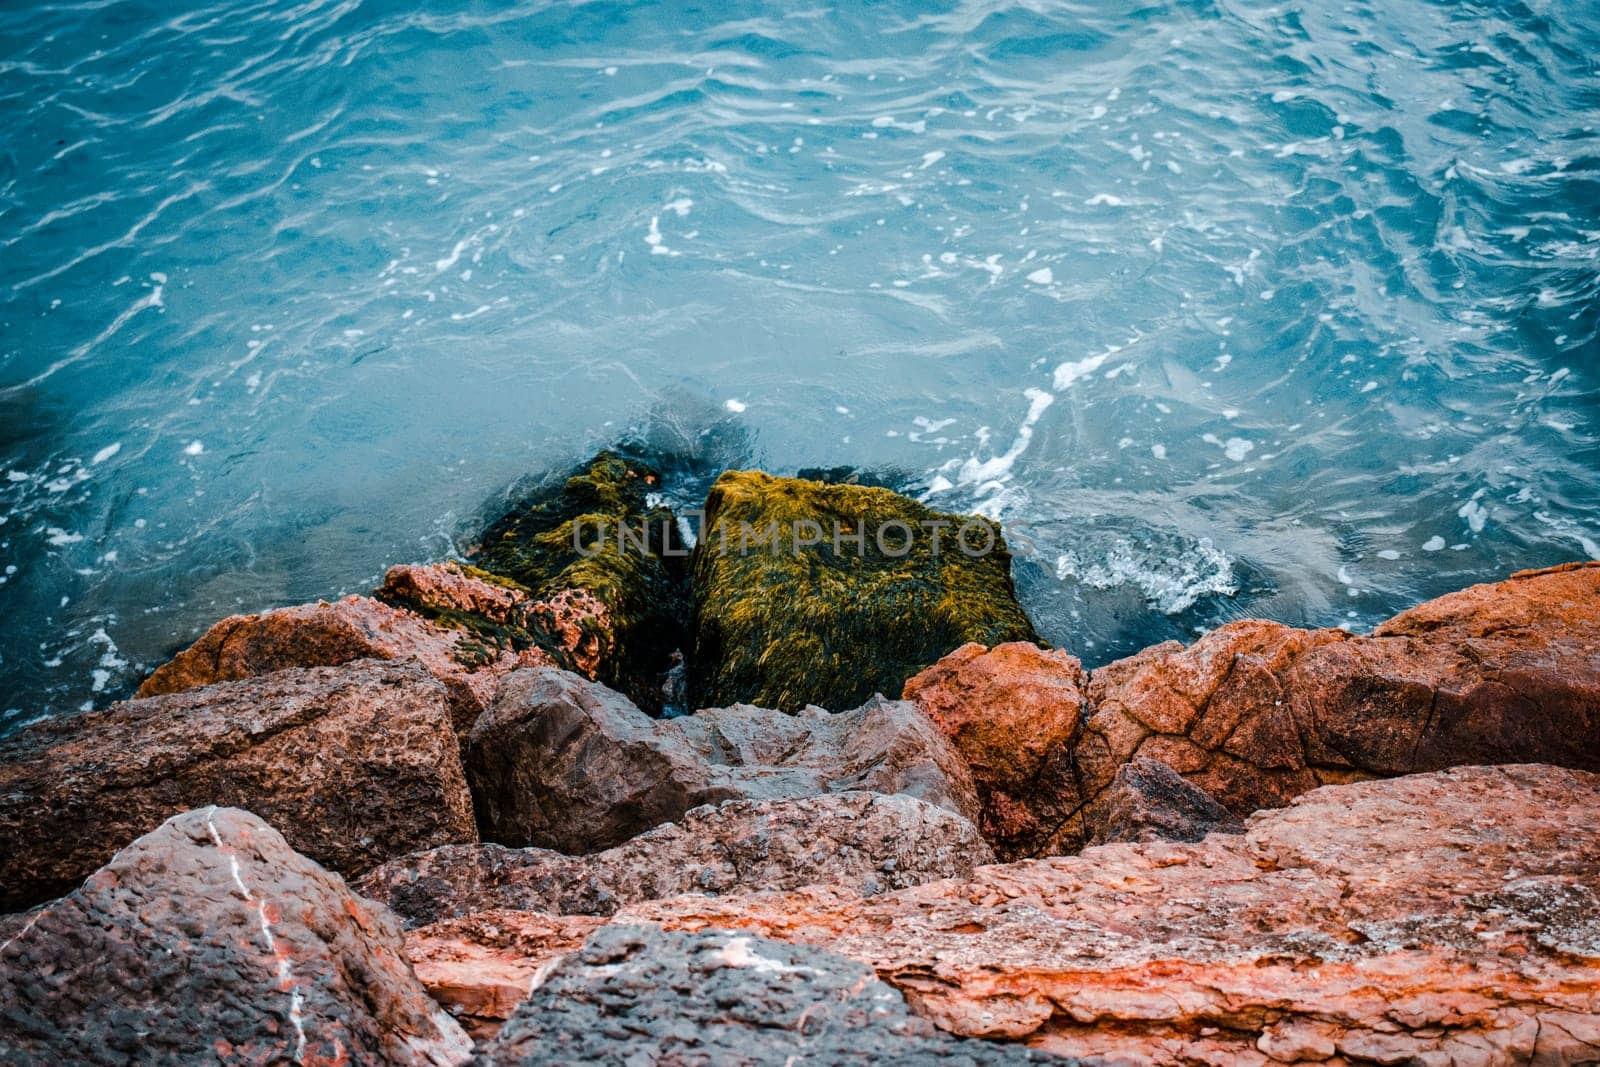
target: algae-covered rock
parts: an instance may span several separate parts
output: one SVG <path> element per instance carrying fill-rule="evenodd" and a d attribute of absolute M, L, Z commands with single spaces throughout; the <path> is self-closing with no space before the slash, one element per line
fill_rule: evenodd
<path fill-rule="evenodd" d="M 662 707 L 662 678 L 685 640 L 687 617 L 687 551 L 671 510 L 651 500 L 661 484 L 661 475 L 648 465 L 605 450 L 561 484 L 532 492 L 488 528 L 473 562 L 480 570 L 515 583 L 554 612 L 524 628 L 540 647 L 595 648 L 592 677 L 623 692 L 650 712 Z"/>
<path fill-rule="evenodd" d="M 1013 591 L 1009 553 L 998 525 L 982 517 L 943 514 L 883 488 L 774 477 L 753 470 L 719 477 L 707 498 L 703 533 L 692 560 L 694 646 L 691 694 L 695 707 L 745 702 L 795 711 L 811 703 L 836 709 L 856 706 L 877 692 L 898 694 L 908 678 L 962 644 L 1038 640 Z"/>

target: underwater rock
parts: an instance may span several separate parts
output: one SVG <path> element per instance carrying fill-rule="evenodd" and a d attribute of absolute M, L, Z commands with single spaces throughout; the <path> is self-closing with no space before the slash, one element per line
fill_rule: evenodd
<path fill-rule="evenodd" d="M 1118 769 L 1103 802 L 1103 815 L 1094 827 L 1090 844 L 1164 840 L 1190 842 L 1202 840 L 1208 833 L 1242 833 L 1244 825 L 1229 811 L 1165 764 L 1146 757 L 1136 757 Z"/>
<path fill-rule="evenodd" d="M 704 527 L 692 560 L 694 650 L 690 658 L 690 695 L 696 707 L 747 702 L 791 712 L 811 704 L 837 709 L 856 706 L 875 693 L 898 694 L 908 678 L 962 644 L 1036 640 L 1033 628 L 1013 594 L 1009 553 L 998 525 L 980 517 L 942 514 L 885 489 L 773 477 L 755 470 L 723 473 L 707 496 Z"/>
<path fill-rule="evenodd" d="M 495 706 L 481 717 L 467 740 L 467 772 L 484 840 L 515 846 L 536 845 L 574 854 L 611 848 L 657 825 L 678 821 L 692 808 L 737 799 L 769 800 L 851 790 L 907 794 L 974 820 L 979 808 L 967 768 L 938 729 L 908 703 L 874 700 L 850 712 L 835 714 L 811 707 L 792 717 L 749 706 L 705 710 L 672 720 L 653 720 L 620 694 L 567 672 L 544 668 L 508 675 Z"/>
<path fill-rule="evenodd" d="M 514 582 L 570 620 L 566 631 L 556 619 L 550 624 L 566 641 L 596 648 L 593 676 L 653 713 L 662 710 L 662 677 L 687 641 L 687 549 L 672 512 L 652 499 L 661 486 L 661 474 L 647 464 L 605 450 L 561 484 L 534 491 L 487 528 L 471 561 L 483 570 Z"/>
<path fill-rule="evenodd" d="M 1100 845 L 1078 855 L 979 868 L 970 879 L 940 881 L 859 901 L 828 888 L 714 898 L 687 896 L 623 909 L 612 922 L 737 931 L 818 946 L 869 965 L 923 1016 L 955 1034 L 1013 1039 L 1096 1063 L 1187 1065 L 1230 1063 L 1580 1063 L 1600 1054 L 1600 775 L 1536 764 L 1470 768 L 1319 788 L 1281 809 L 1254 814 L 1242 835 L 1214 834 L 1200 841 Z"/>
<path fill-rule="evenodd" d="M 690 892 L 715 894 L 760 889 L 790 889 L 813 884 L 839 884 L 865 896 L 943 878 L 970 875 L 974 866 L 993 862 L 993 856 L 974 826 L 961 816 L 906 795 L 848 792 L 797 798 L 734 801 L 692 809 L 678 822 L 659 826 L 607 851 L 577 857 L 538 848 L 513 849 L 493 844 L 449 845 L 393 860 L 365 874 L 352 884 L 363 896 L 383 902 L 410 924 L 422 924 L 489 910 L 516 909 L 562 915 L 609 915 L 623 905 Z"/>
<path fill-rule="evenodd" d="M 125 848 L 77 890 L 24 916 L 9 917 L 0 931 L 0 1061 L 12 1065 L 206 1063 L 382 1064 L 453 1067 L 471 1057 L 471 1042 L 461 1028 L 432 1001 L 406 962 L 400 928 L 390 914 L 352 894 L 338 877 L 293 851 L 276 830 L 245 810 L 213 808 L 179 814 Z"/>
<path fill-rule="evenodd" d="M 1003 859 L 1031 855 L 1072 813 L 1076 797 L 1070 755 L 1082 726 L 1086 703 L 1082 694 L 1087 677 L 1077 659 L 1064 651 L 1047 651 L 1027 642 L 1010 642 L 988 650 L 976 643 L 962 646 L 906 682 L 903 694 L 947 734 L 970 768 L 982 806 L 981 829 Z"/>
<path fill-rule="evenodd" d="M 554 663 L 550 656 L 536 648 L 517 649 L 465 628 L 443 626 L 411 612 L 371 598 L 352 595 L 332 603 L 324 601 L 256 614 L 238 615 L 219 621 L 189 647 L 153 673 L 138 690 L 141 698 L 179 692 L 215 683 L 249 678 L 293 667 L 334 666 L 361 659 L 416 660 L 448 688 L 451 700 L 452 722 L 463 737 L 477 717 L 492 701 L 501 676 L 514 668 Z"/>
<path fill-rule="evenodd" d="M 797 1064 L 1014 1064 L 1043 1062 L 1046 1058 L 1021 1047 L 963 1040 L 943 1034 L 908 1010 L 904 997 L 860 964 L 812 947 L 723 932 L 668 932 L 648 927 L 613 927 L 596 931 L 580 951 L 559 959 L 536 983 L 531 995 L 479 1055 L 485 1067 L 529 1067 L 547 1064 L 718 1064 L 787 1067 Z"/>
<path fill-rule="evenodd" d="M 0 743 L 0 909 L 14 910 L 66 892 L 126 845 L 180 811 L 212 804 L 247 807 L 278 826 L 296 849 L 343 874 L 356 874 L 395 856 L 438 845 L 477 840 L 445 688 L 418 665 L 364 661 L 334 668 L 293 669 L 168 695 L 130 700 L 100 711 L 37 723 Z"/>

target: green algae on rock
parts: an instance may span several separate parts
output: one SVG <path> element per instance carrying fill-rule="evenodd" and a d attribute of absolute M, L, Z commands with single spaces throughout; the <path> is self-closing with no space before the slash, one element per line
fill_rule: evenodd
<path fill-rule="evenodd" d="M 810 703 L 834 709 L 857 706 L 877 692 L 899 694 L 906 679 L 968 641 L 986 645 L 1039 639 L 1015 596 L 1010 574 L 1010 555 L 998 525 L 985 518 L 940 513 L 887 489 L 774 477 L 756 470 L 722 474 L 706 499 L 704 529 L 692 561 L 694 651 L 691 660 L 691 697 L 696 708 L 745 702 L 794 712 Z"/>
<path fill-rule="evenodd" d="M 479 569 L 524 587 L 548 611 L 538 612 L 526 628 L 539 647 L 599 646 L 610 653 L 596 656 L 592 677 L 625 693 L 647 710 L 658 711 L 662 706 L 661 677 L 670 668 L 672 654 L 684 646 L 687 629 L 687 550 L 671 510 L 650 500 L 662 477 L 653 467 L 605 450 L 561 484 L 530 493 L 487 529 L 472 562 Z M 559 632 L 572 626 L 605 631 L 576 636 Z M 556 631 L 556 641 L 543 631 Z"/>

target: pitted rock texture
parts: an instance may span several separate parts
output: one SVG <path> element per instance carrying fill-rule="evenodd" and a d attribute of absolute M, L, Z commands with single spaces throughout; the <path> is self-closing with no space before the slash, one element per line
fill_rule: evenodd
<path fill-rule="evenodd" d="M 332 603 L 320 602 L 256 614 L 232 616 L 215 624 L 192 645 L 155 671 L 138 690 L 141 697 L 179 692 L 220 682 L 253 677 L 292 667 L 336 666 L 360 659 L 416 660 L 445 685 L 451 696 L 452 722 L 463 737 L 479 714 L 492 702 L 501 676 L 513 669 L 553 663 L 547 654 L 533 647 L 521 651 L 499 646 L 466 629 L 445 627 L 407 610 L 370 598 L 352 595 Z"/>
<path fill-rule="evenodd" d="M 248 812 L 223 808 L 187 812 L 136 841 L 70 895 L 8 922 L 0 939 L 0 1062 L 21 1067 L 178 1063 L 339 1065 L 383 1064 L 449 1067 L 469 1060 L 472 1044 L 458 1025 L 430 999 L 405 960 L 399 926 L 390 915 L 352 895 L 338 877 L 293 851 L 275 830 Z"/>
<path fill-rule="evenodd" d="M 1086 682 L 1071 658 L 1006 645 L 989 652 L 962 648 L 908 684 L 907 693 L 947 728 L 970 760 L 986 799 L 983 826 L 1001 855 L 1072 853 L 1097 837 L 1109 816 L 1110 788 L 1120 768 L 1141 756 L 1166 764 L 1238 816 L 1278 805 L 1320 785 L 1464 765 L 1530 761 L 1597 770 L 1600 764 L 1600 564 L 1579 564 L 1522 574 L 1430 601 L 1359 637 L 1337 630 L 1303 630 L 1264 620 L 1242 620 L 1220 627 L 1187 647 L 1170 641 L 1095 670 Z M 1038 717 L 1047 738 L 1012 764 L 1004 760 L 1006 725 Z M 1077 707 L 1086 718 L 1075 732 L 1069 712 Z"/>
<path fill-rule="evenodd" d="M 1024 1039 L 1042 1048 L 1104 1064 L 1419 1063 L 1461 1064 L 1586 1063 L 1600 1056 L 1600 775 L 1538 764 L 1470 768 L 1321 788 L 1249 819 L 1244 835 L 1213 834 L 1200 843 L 1105 844 L 1074 856 L 980 868 L 970 880 L 943 881 L 858 901 L 832 888 L 717 898 L 684 897 L 623 909 L 615 923 L 650 922 L 681 929 L 732 929 L 819 946 L 869 964 L 923 1015 L 956 1034 Z"/>
<path fill-rule="evenodd" d="M 1202 840 L 1208 833 L 1243 833 L 1243 824 L 1229 811 L 1165 764 L 1146 757 L 1137 757 L 1117 770 L 1102 807 L 1103 815 L 1094 828 L 1091 844 L 1164 840 L 1192 842 Z"/>
<path fill-rule="evenodd" d="M 875 700 L 854 711 L 836 714 L 809 707 L 794 717 L 747 706 L 707 710 L 672 720 L 653 720 L 621 695 L 567 672 L 542 669 L 515 672 L 504 681 L 497 704 L 479 719 L 467 742 L 468 775 L 484 839 L 515 846 L 535 845 L 573 854 L 611 848 L 653 827 L 678 820 L 694 807 L 737 799 L 779 799 L 853 790 L 907 794 L 975 820 L 979 806 L 967 767 L 940 732 L 909 703 Z"/>
<path fill-rule="evenodd" d="M 988 649 L 977 643 L 964 645 L 906 682 L 903 693 L 947 735 L 970 767 L 982 808 L 981 828 L 1003 859 L 1032 854 L 1073 814 L 1078 802 L 1070 753 L 1083 727 L 1087 678 L 1078 660 L 1062 650 L 1044 650 L 1028 642 L 1011 642 Z"/>
<path fill-rule="evenodd" d="M 479 1062 L 487 1067 L 529 1067 L 544 1064 L 714 1064 L 790 1066 L 798 1064 L 1013 1064 L 1044 1061 L 1027 1048 L 952 1038 L 911 1013 L 900 995 L 858 963 L 806 946 L 786 944 L 740 934 L 667 932 L 650 927 L 617 927 L 598 930 L 580 951 L 555 963 L 527 1000 L 482 1051 Z"/>
<path fill-rule="evenodd" d="M 123 847 L 180 811 L 212 804 L 248 807 L 281 828 L 296 849 L 344 874 L 360 873 L 389 858 L 436 845 L 476 840 L 476 831 L 445 689 L 418 665 L 364 661 L 335 668 L 298 669 L 114 705 L 106 710 L 42 722 L 0 742 L 0 909 L 23 908 L 68 891 Z"/>
<path fill-rule="evenodd" d="M 908 796 L 850 792 L 810 797 L 761 801 L 731 801 L 690 810 L 679 822 L 660 826 L 609 850 L 585 856 L 571 856 L 539 848 L 513 849 L 493 844 L 450 845 L 393 860 L 360 877 L 353 885 L 364 896 L 385 903 L 411 925 L 496 909 L 517 909 L 563 915 L 607 915 L 627 904 L 692 892 L 713 894 L 764 889 L 788 889 L 815 884 L 837 884 L 867 895 L 949 877 L 968 877 L 975 866 L 994 861 L 992 853 L 971 823 L 961 816 Z"/>

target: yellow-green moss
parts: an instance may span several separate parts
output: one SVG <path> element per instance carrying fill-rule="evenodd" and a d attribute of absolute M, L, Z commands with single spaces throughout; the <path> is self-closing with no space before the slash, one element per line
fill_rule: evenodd
<path fill-rule="evenodd" d="M 585 589 L 606 606 L 619 654 L 601 665 L 601 679 L 649 709 L 660 705 L 658 678 L 672 653 L 685 643 L 687 616 L 687 556 L 670 509 L 648 504 L 647 495 L 660 486 L 660 474 L 649 466 L 605 450 L 559 486 L 531 494 L 488 528 L 473 562 L 482 571 L 546 599 L 566 589 Z M 617 537 L 621 526 L 642 536 L 644 551 Z"/>
<path fill-rule="evenodd" d="M 858 705 L 877 691 L 897 697 L 906 679 L 963 643 L 1038 640 L 1013 591 L 1009 554 L 999 527 L 988 519 L 939 513 L 887 489 L 774 477 L 755 471 L 724 473 L 708 495 L 704 529 L 692 561 L 694 652 L 691 662 L 691 694 L 697 707 L 744 701 L 794 712 L 810 702 L 838 710 Z M 984 527 L 992 532 L 994 548 L 984 555 L 963 553 L 956 534 L 967 523 L 970 548 L 985 545 Z M 742 534 L 746 529 L 765 533 L 775 522 L 780 543 L 775 551 Z M 823 543 L 795 548 L 797 523 L 804 541 L 812 534 L 809 521 L 823 530 Z M 843 537 L 835 545 L 833 531 L 866 534 L 862 547 Z M 899 551 L 907 539 L 895 522 L 907 524 L 913 535 L 904 554 Z M 936 543 L 931 523 L 948 522 Z"/>

